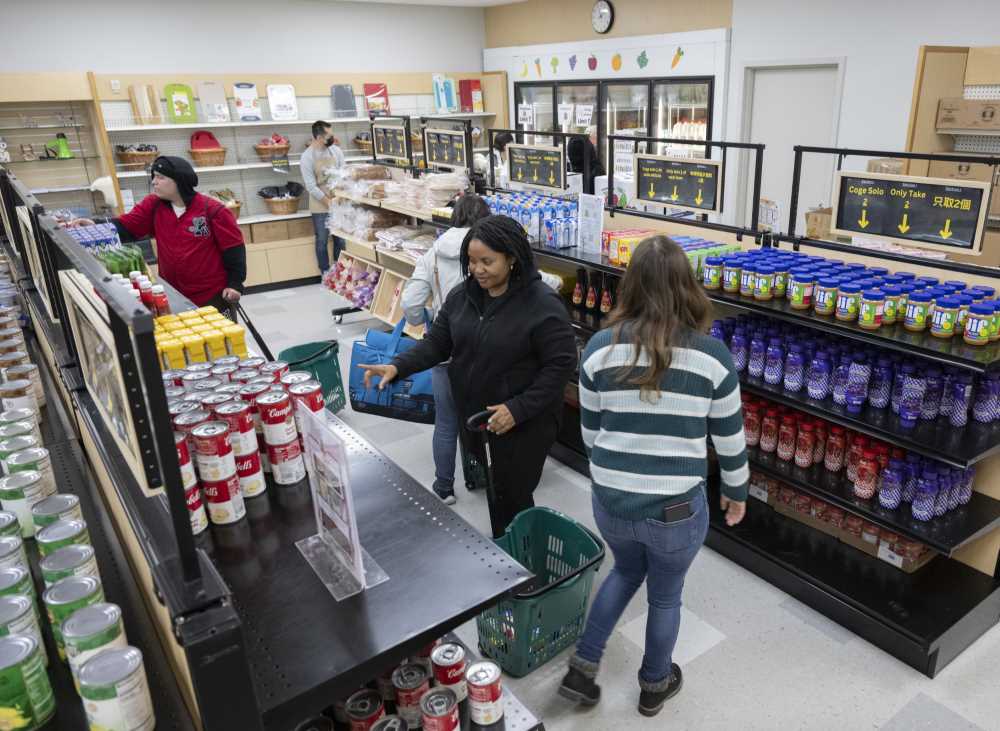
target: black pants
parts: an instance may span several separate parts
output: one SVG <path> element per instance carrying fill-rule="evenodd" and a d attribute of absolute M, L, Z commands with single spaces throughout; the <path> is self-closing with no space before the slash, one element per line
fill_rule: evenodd
<path fill-rule="evenodd" d="M 489 435 L 492 459 L 492 466 L 495 500 L 490 506 L 491 524 L 494 538 L 499 538 L 516 515 L 526 509 L 534 506 L 533 493 L 539 483 L 548 453 L 557 436 L 559 424 L 555 415 L 546 413 L 528 421 L 503 435 Z M 463 429 L 465 444 L 484 465 L 485 453 L 482 437 Z"/>

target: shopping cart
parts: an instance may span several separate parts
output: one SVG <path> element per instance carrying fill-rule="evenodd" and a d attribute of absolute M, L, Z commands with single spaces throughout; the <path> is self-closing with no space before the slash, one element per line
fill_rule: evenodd
<path fill-rule="evenodd" d="M 583 629 L 588 602 L 594 579 L 605 556 L 604 542 L 592 531 L 560 512 L 544 507 L 534 507 L 521 511 L 494 542 L 510 556 L 536 575 L 527 587 L 482 613 L 476 618 L 481 653 L 494 660 L 508 673 L 516 677 L 524 676 L 542 665 L 573 644 Z M 469 418 L 466 425 L 469 430 L 482 433 L 484 442 L 486 483 L 493 535 L 498 535 L 494 507 L 497 498 L 494 485 L 489 433 L 485 427 L 491 413 L 482 412 Z"/>

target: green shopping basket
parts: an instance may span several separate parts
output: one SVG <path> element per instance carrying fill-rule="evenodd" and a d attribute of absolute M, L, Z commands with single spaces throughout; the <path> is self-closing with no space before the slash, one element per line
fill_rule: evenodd
<path fill-rule="evenodd" d="M 338 355 L 339 346 L 337 341 L 323 341 L 299 345 L 283 350 L 279 353 L 278 359 L 288 362 L 290 370 L 301 370 L 310 372 L 322 384 L 326 408 L 335 414 L 346 406 L 346 397 L 341 374 Z"/>
<path fill-rule="evenodd" d="M 521 677 L 538 668 L 575 642 L 583 628 L 592 584 L 605 555 L 604 543 L 593 532 L 562 513 L 543 507 L 533 507 L 519 513 L 496 543 L 513 558 L 535 573 L 535 578 L 528 587 L 479 615 L 477 625 L 481 652 L 498 663 L 510 676 Z"/>

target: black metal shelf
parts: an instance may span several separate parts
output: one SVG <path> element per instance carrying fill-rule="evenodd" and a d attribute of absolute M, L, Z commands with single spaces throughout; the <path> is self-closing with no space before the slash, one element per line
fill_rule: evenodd
<path fill-rule="evenodd" d="M 317 532 L 308 481 L 291 486 L 270 485 L 266 494 L 246 500 L 248 518 L 230 526 L 215 526 L 198 537 L 200 547 L 210 552 L 232 592 L 232 599 L 243 626 L 259 705 L 267 729 L 287 729 L 400 662 L 404 658 L 474 616 L 532 578 L 529 573 L 344 424 L 335 429 L 347 445 L 361 542 L 390 578 L 388 582 L 337 603 L 295 547 L 296 542 Z"/>
<path fill-rule="evenodd" d="M 970 503 L 931 521 L 923 522 L 913 519 L 909 505 L 905 503 L 895 510 L 883 509 L 876 499 L 863 500 L 856 497 L 851 484 L 844 473 L 831 473 L 820 464 L 808 469 L 801 469 L 792 462 L 785 462 L 772 453 L 765 453 L 756 448 L 747 448 L 751 467 L 766 475 L 839 507 L 865 517 L 872 522 L 923 543 L 944 554 L 951 555 L 960 547 L 996 528 L 1000 523 L 1000 501 L 975 491 Z"/>
<path fill-rule="evenodd" d="M 809 398 L 805 390 L 798 393 L 787 392 L 780 384 L 772 385 L 743 373 L 740 380 L 744 391 L 788 406 L 956 467 L 964 468 L 1000 451 L 1000 423 L 984 425 L 970 420 L 965 428 L 953 428 L 946 419 L 920 420 L 913 428 L 907 429 L 900 426 L 900 418 L 889 409 L 875 409 L 866 406 L 859 414 L 849 414 L 846 407 L 835 404 L 830 397 L 822 401 Z"/>
<path fill-rule="evenodd" d="M 585 252 L 576 247 L 561 249 L 554 249 L 533 244 L 532 249 L 536 255 L 541 255 L 565 262 L 617 276 L 624 276 L 625 268 L 610 264 L 607 258 L 602 256 L 598 253 Z"/>
<path fill-rule="evenodd" d="M 710 299 L 715 302 L 799 325 L 866 344 L 977 372 L 984 372 L 1000 367 L 1000 342 L 981 346 L 968 346 L 959 336 L 948 339 L 935 338 L 928 333 L 911 333 L 900 324 L 882 327 L 877 330 L 866 330 L 854 322 L 839 321 L 832 316 L 822 316 L 815 314 L 813 310 L 793 310 L 786 299 L 762 301 L 716 290 L 705 290 Z"/>
<path fill-rule="evenodd" d="M 23 296 L 29 308 L 31 324 L 40 339 L 44 339 L 52 353 L 57 367 L 62 368 L 72 365 L 75 361 L 67 346 L 63 332 L 58 326 L 49 319 L 39 292 L 34 288 L 24 288 Z"/>
<path fill-rule="evenodd" d="M 604 315 L 598 311 L 591 311 L 573 304 L 571 300 L 564 298 L 563 300 L 570 318 L 570 322 L 574 329 L 589 338 L 597 332 L 603 327 Z"/>
<path fill-rule="evenodd" d="M 711 514 L 707 545 L 930 677 L 936 674 L 968 646 L 997 623 L 1000 612 L 1000 582 L 956 560 L 939 556 L 911 575 L 834 538 L 781 515 L 765 505 L 750 501 L 745 519 L 732 529 L 726 526 L 718 502 L 718 487 L 711 485 L 709 502 Z"/>

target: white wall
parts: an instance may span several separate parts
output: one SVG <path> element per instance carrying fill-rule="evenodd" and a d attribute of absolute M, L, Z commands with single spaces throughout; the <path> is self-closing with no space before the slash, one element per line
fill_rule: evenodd
<path fill-rule="evenodd" d="M 895 151 L 904 149 L 919 45 L 997 45 L 1000 41 L 1000 0 L 910 0 L 903 2 L 880 0 L 733 0 L 730 89 L 726 139 L 739 140 L 742 123 L 744 66 L 758 62 L 844 57 L 846 61 L 838 146 Z M 795 114 L 795 99 L 789 99 L 786 108 L 774 110 L 776 114 Z"/>
<path fill-rule="evenodd" d="M 200 0 L 164 0 L 132 2 L 125 0 L 95 0 L 88 2 L 57 0 L 12 0 L 0 4 L 0 72 L 29 71 L 83 71 L 144 73 L 196 72 L 205 73 L 272 71 L 280 72 L 481 71 L 484 36 L 483 9 L 358 3 L 329 0 Z"/>

